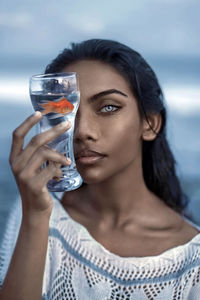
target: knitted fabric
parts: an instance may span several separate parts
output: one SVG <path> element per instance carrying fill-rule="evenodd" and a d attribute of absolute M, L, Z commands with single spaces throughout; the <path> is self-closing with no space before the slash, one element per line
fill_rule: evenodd
<path fill-rule="evenodd" d="M 72 300 L 87 300 L 85 299 L 100 300 L 164 300 L 168 299 L 173 300 L 183 299 L 192 300 L 200 300 L 200 233 L 187 243 L 168 250 L 157 256 L 141 257 L 121 257 L 108 251 L 90 235 L 86 228 L 71 218 L 59 201 L 54 200 L 54 206 L 50 221 L 49 237 L 44 276 L 43 283 L 43 289 L 42 300 L 59 300 L 63 299 Z M 5 235 L 3 243 L 0 250 L 0 285 L 3 282 L 16 241 L 19 229 L 21 219 L 21 208 L 18 200 L 18 205 L 14 208 L 15 214 L 11 213 Z M 188 221 L 188 222 L 200 231 L 200 227 Z"/>

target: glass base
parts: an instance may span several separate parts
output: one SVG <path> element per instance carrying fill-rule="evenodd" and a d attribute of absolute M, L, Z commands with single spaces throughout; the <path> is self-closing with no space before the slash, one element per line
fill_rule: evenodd
<path fill-rule="evenodd" d="M 50 180 L 47 185 L 48 190 L 52 192 L 61 192 L 74 190 L 78 188 L 82 185 L 83 181 L 79 173 L 77 173 L 76 176 L 74 176 L 70 178 L 62 178 L 60 181 Z"/>

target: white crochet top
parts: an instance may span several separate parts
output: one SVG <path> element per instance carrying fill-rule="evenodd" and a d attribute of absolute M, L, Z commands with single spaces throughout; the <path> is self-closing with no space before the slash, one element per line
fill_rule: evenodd
<path fill-rule="evenodd" d="M 89 300 L 138 300 L 176 300 L 180 299 L 195 300 L 200 300 L 200 233 L 195 236 L 192 240 L 185 244 L 168 250 L 157 256 L 141 257 L 121 257 L 108 251 L 98 242 L 92 237 L 85 227 L 71 218 L 59 201 L 54 200 L 54 206 L 50 221 L 49 238 L 43 284 L 42 300 Z M 21 212 L 21 205 L 19 201 L 10 216 L 8 224 L 0 250 L 0 286 L 5 276 L 17 237 L 20 224 Z M 193 226 L 200 230 L 200 227 L 188 221 Z"/>

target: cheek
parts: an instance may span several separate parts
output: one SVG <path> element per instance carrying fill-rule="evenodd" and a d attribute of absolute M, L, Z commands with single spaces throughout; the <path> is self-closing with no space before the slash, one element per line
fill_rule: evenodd
<path fill-rule="evenodd" d="M 140 151 L 141 141 L 141 134 L 139 124 L 138 122 L 133 122 L 133 120 L 127 120 L 127 122 L 121 126 L 120 125 L 116 127 L 112 135 L 110 131 L 109 130 L 109 135 L 108 139 L 110 142 L 110 155 L 112 155 L 118 159 L 118 161 L 125 161 L 132 158 Z"/>

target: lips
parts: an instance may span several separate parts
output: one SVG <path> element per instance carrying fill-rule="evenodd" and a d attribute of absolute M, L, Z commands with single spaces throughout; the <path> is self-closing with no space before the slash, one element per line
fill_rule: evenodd
<path fill-rule="evenodd" d="M 76 162 L 84 164 L 91 164 L 95 163 L 105 157 L 105 155 L 95 151 L 87 149 L 83 150 L 82 150 L 76 153 L 75 156 Z"/>

